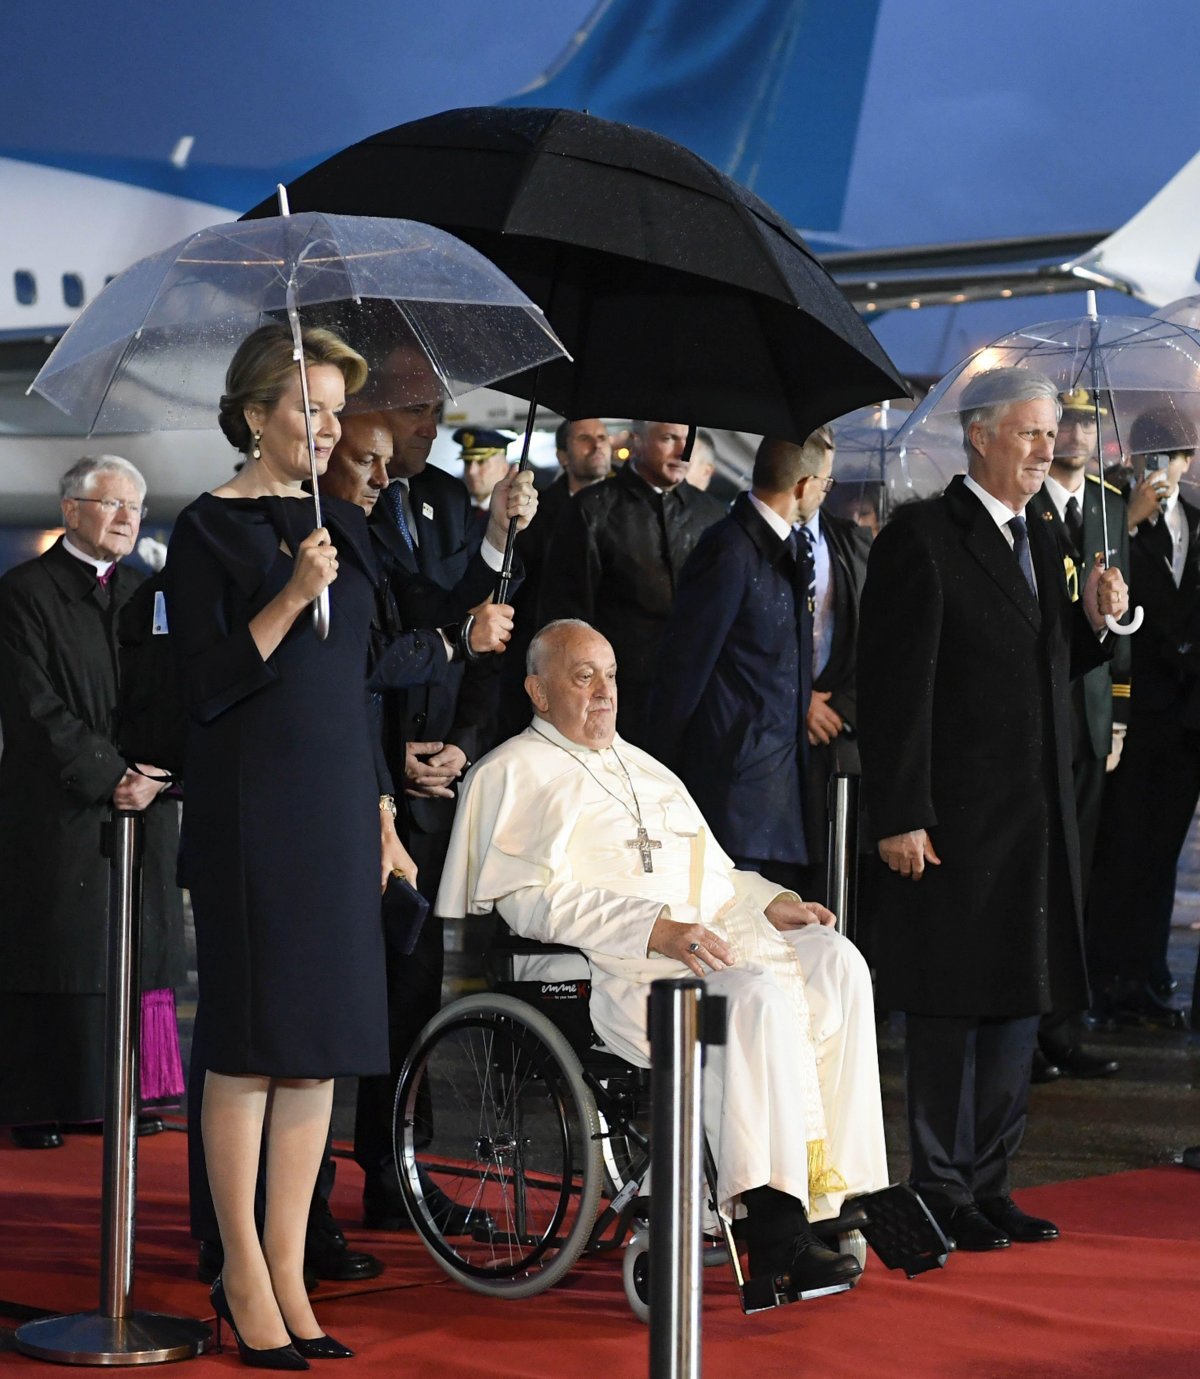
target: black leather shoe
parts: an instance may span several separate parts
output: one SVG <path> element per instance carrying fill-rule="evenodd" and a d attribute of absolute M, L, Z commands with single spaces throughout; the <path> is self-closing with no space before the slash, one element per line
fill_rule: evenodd
<path fill-rule="evenodd" d="M 1080 1046 L 1076 1045 L 1054 1058 L 1063 1076 L 1080 1079 L 1091 1079 L 1115 1075 L 1121 1068 L 1117 1060 L 1087 1051 Z"/>
<path fill-rule="evenodd" d="M 969 1252 L 983 1252 L 1006 1248 L 1012 1244 L 1011 1237 L 982 1213 L 976 1204 L 968 1203 L 955 1207 L 947 1212 L 933 1211 L 936 1220 L 943 1233 L 952 1238 L 958 1250 Z"/>
<path fill-rule="evenodd" d="M 1032 1084 L 1045 1084 L 1059 1080 L 1063 1074 L 1061 1067 L 1045 1055 L 1039 1047 L 1034 1048 L 1031 1076 Z"/>
<path fill-rule="evenodd" d="M 1181 1161 L 1182 1165 L 1194 1169 L 1200 1170 L 1200 1145 L 1185 1148 L 1182 1152 Z"/>
<path fill-rule="evenodd" d="M 361 1281 L 378 1277 L 383 1271 L 383 1262 L 373 1255 L 351 1249 L 332 1215 L 327 1202 L 323 1198 L 315 1197 L 311 1208 L 305 1246 L 305 1267 L 313 1272 L 317 1278 L 337 1282 Z"/>
<path fill-rule="evenodd" d="M 756 1250 L 752 1245 L 749 1256 L 749 1273 L 752 1278 L 787 1275 L 796 1292 L 805 1292 L 834 1287 L 850 1282 L 861 1274 L 862 1268 L 855 1256 L 840 1253 L 822 1244 L 811 1234 L 805 1233 L 793 1240 Z"/>
<path fill-rule="evenodd" d="M 200 1282 L 211 1285 L 220 1275 L 224 1264 L 223 1248 L 219 1241 L 200 1241 L 196 1274 Z M 304 1282 L 307 1292 L 312 1293 L 318 1285 L 317 1277 L 311 1271 L 306 1260 L 304 1267 Z"/>
<path fill-rule="evenodd" d="M 1022 1211 L 1009 1195 L 977 1199 L 978 1212 L 995 1228 L 1013 1241 L 1021 1243 L 1033 1243 L 1058 1239 L 1060 1234 L 1058 1227 L 1048 1220 L 1032 1216 Z"/>
<path fill-rule="evenodd" d="M 1172 1006 L 1157 994 L 1147 985 L 1142 985 L 1139 990 L 1126 988 L 1110 994 L 1106 1004 L 1112 1027 L 1151 1027 L 1172 1030 L 1184 1030 L 1187 1026 L 1187 1018 L 1184 1012 Z"/>
<path fill-rule="evenodd" d="M 49 1149 L 62 1147 L 63 1140 L 59 1125 L 55 1123 L 32 1124 L 12 1126 L 10 1130 L 11 1139 L 16 1147 L 24 1149 Z"/>

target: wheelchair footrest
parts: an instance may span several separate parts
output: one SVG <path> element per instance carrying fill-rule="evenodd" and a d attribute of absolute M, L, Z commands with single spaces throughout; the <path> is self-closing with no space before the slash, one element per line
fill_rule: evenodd
<path fill-rule="evenodd" d="M 823 1297 L 849 1290 L 853 1284 L 852 1280 L 824 1287 L 806 1290 L 796 1289 L 789 1274 L 779 1274 L 746 1279 L 741 1289 L 742 1311 L 748 1314 L 791 1303 Z"/>
<path fill-rule="evenodd" d="M 867 1219 L 859 1228 L 871 1247 L 888 1269 L 903 1269 L 910 1278 L 930 1270 L 943 1267 L 953 1247 L 939 1227 L 919 1195 L 910 1186 L 899 1184 L 855 1197 L 852 1202 L 865 1210 Z"/>

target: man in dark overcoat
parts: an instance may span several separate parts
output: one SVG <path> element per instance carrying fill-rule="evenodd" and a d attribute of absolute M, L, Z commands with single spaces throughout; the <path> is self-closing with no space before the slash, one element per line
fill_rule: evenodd
<path fill-rule="evenodd" d="M 136 544 L 145 496 L 145 481 L 132 465 L 117 456 L 81 459 L 60 481 L 64 534 L 42 556 L 11 569 L 0 582 L 0 874 L 5 880 L 0 916 L 0 1122 L 14 1125 L 13 1138 L 22 1147 L 53 1147 L 61 1143 L 60 1123 L 97 1121 L 103 1114 L 105 999 L 109 863 L 101 853 L 101 829 L 113 806 L 145 813 L 141 977 L 145 990 L 175 987 L 186 979 L 181 898 L 174 881 L 178 835 L 177 802 L 162 796 L 164 773 L 151 763 L 129 763 L 117 748 L 118 668 L 117 618 L 143 577 L 120 563 Z"/>
<path fill-rule="evenodd" d="M 1130 424 L 1127 441 L 1132 452 L 1136 485 L 1129 503 L 1131 581 L 1137 603 L 1144 607 L 1144 623 L 1132 637 L 1131 711 L 1124 748 L 1105 799 L 1089 915 L 1098 1014 L 1116 1021 L 1178 1028 L 1185 1018 L 1170 1001 L 1174 980 L 1166 961 L 1179 860 L 1200 798 L 1200 539 L 1200 510 L 1181 496 L 1180 481 L 1192 466 L 1200 438 L 1192 421 L 1172 406 L 1150 408 Z M 1200 1021 L 1200 1002 L 1193 996 L 1192 1025 Z"/>
<path fill-rule="evenodd" d="M 1090 570 L 1079 603 L 1071 604 L 1063 584 L 1061 559 L 1042 521 L 1026 524 L 1023 510 L 1049 470 L 1060 409 L 1051 381 L 1026 369 L 995 369 L 972 379 L 959 402 L 969 474 L 954 478 L 941 497 L 902 508 L 873 543 L 861 608 L 859 659 L 859 733 L 867 811 L 887 870 L 880 882 L 877 1000 L 906 1014 L 906 1075 L 912 1183 L 962 1250 L 987 1250 L 1058 1237 L 1053 1223 L 1026 1215 L 1011 1199 L 1009 1169 L 1025 1124 L 1032 1056 L 1039 1016 L 1049 1009 L 1079 1009 L 1087 1004 L 1078 848 L 1071 771 L 1070 679 L 1105 658 L 1103 614 L 1122 615 L 1129 599 L 1119 570 Z"/>
<path fill-rule="evenodd" d="M 818 472 L 827 459 L 823 448 L 765 437 L 756 454 L 750 492 L 739 495 L 730 514 L 705 531 L 682 570 L 672 613 L 663 637 L 649 713 L 650 732 L 658 757 L 684 780 L 721 845 L 740 869 L 757 871 L 776 883 L 799 890 L 797 875 L 809 860 L 803 807 L 805 724 L 811 677 L 811 617 L 793 529 L 807 494 L 825 482 Z"/>
<path fill-rule="evenodd" d="M 1051 469 L 1041 490 L 1031 498 L 1026 511 L 1030 521 L 1042 521 L 1054 538 L 1062 561 L 1064 581 L 1072 601 L 1078 599 L 1087 569 L 1108 546 L 1115 564 L 1127 575 L 1130 569 L 1126 501 L 1118 488 L 1100 479 L 1097 471 L 1099 421 L 1109 417 L 1107 399 L 1081 387 L 1059 395 L 1062 408 Z M 1071 694 L 1072 773 L 1079 837 L 1085 913 L 1107 776 L 1108 759 L 1115 749 L 1114 722 L 1119 722 L 1123 734 L 1130 693 L 1130 638 L 1115 638 L 1113 658 L 1074 680 Z M 1083 1011 L 1053 1011 L 1042 1017 L 1033 1067 L 1033 1082 L 1051 1082 L 1062 1076 L 1087 1078 L 1113 1075 L 1120 1069 L 1117 1061 L 1087 1049 L 1082 1042 Z"/>
<path fill-rule="evenodd" d="M 622 736 L 647 749 L 656 750 L 646 718 L 658 647 L 671 611 L 679 575 L 702 533 L 726 514 L 720 501 L 685 483 L 687 426 L 679 423 L 640 422 L 635 425 L 635 454 L 609 481 L 592 486 L 576 496 L 555 533 L 546 557 L 538 616 L 541 624 L 564 618 L 578 618 L 594 626 L 614 647 L 621 677 L 618 730 Z"/>

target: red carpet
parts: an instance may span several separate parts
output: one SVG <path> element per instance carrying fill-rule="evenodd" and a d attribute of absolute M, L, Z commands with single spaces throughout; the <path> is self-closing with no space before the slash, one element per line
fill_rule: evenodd
<path fill-rule="evenodd" d="M 1200 1173 L 1167 1167 L 1023 1191 L 1021 1204 L 1058 1221 L 1065 1237 L 1055 1244 L 1019 1246 L 994 1255 L 954 1255 L 945 1270 L 911 1281 L 885 1270 L 873 1256 L 857 1289 L 847 1294 L 743 1318 L 726 1272 L 706 1269 L 703 1364 L 707 1379 L 810 1375 L 835 1379 L 1200 1379 Z M 317 1297 L 317 1316 L 360 1354 L 344 1372 L 368 1379 L 424 1379 L 586 1376 L 590 1379 L 642 1379 L 647 1373 L 647 1331 L 627 1311 L 615 1254 L 582 1262 L 563 1285 L 526 1302 L 501 1302 L 468 1293 L 444 1278 L 412 1236 L 352 1234 L 353 1239 L 385 1258 L 388 1272 L 373 1283 L 343 1290 L 323 1283 Z M 9 1332 L 31 1309 L 88 1310 L 97 1306 L 100 1142 L 74 1136 L 60 1151 L 28 1152 L 6 1147 L 0 1150 L 0 1374 L 18 1376 L 49 1372 L 45 1364 L 14 1353 Z M 206 1290 L 194 1280 L 195 1251 L 186 1233 L 184 1136 L 171 1132 L 140 1143 L 136 1306 L 143 1310 L 210 1318 Z M 354 1164 L 341 1161 L 334 1209 L 343 1222 L 355 1222 L 360 1179 Z M 199 1376 L 239 1373 L 237 1358 L 230 1352 L 189 1362 Z"/>

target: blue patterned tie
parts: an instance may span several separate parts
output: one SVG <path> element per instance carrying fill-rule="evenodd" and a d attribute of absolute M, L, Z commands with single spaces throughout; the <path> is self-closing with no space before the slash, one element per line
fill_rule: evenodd
<path fill-rule="evenodd" d="M 810 614 L 815 613 L 816 595 L 816 580 L 815 557 L 812 533 L 805 524 L 797 528 L 803 547 L 801 558 L 801 569 L 807 593 L 807 606 Z"/>
<path fill-rule="evenodd" d="M 1037 598 L 1037 591 L 1029 544 L 1026 520 L 1022 515 L 1017 515 L 1008 521 L 1007 525 L 1013 536 L 1015 554 L 1023 575 L 1035 599 Z"/>
<path fill-rule="evenodd" d="M 404 511 L 403 494 L 403 485 L 398 481 L 393 481 L 383 492 L 382 497 L 386 507 L 410 552 L 415 550 L 415 542 Z"/>

